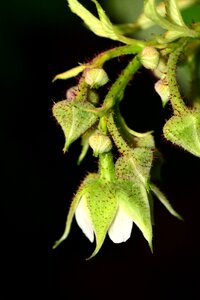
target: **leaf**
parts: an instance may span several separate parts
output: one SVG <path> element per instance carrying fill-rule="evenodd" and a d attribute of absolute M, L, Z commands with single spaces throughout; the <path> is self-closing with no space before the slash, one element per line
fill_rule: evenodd
<path fill-rule="evenodd" d="M 172 215 L 176 217 L 181 220 L 183 220 L 183 218 L 175 211 L 166 197 L 160 190 L 158 187 L 151 183 L 150 186 L 150 187 L 152 191 L 158 199 Z"/>
<path fill-rule="evenodd" d="M 170 20 L 175 24 L 182 26 L 185 26 L 185 24 L 182 18 L 178 5 L 176 0 L 165 0 L 165 5 L 168 18 Z"/>
<path fill-rule="evenodd" d="M 163 131 L 165 138 L 175 144 L 181 147 L 196 156 L 200 157 L 200 116 L 199 112 L 188 112 L 186 113 L 178 116 L 174 116 L 169 119 L 164 126 Z"/>
<path fill-rule="evenodd" d="M 182 27 L 178 25 L 171 22 L 171 21 L 164 17 L 160 15 L 157 11 L 156 7 L 155 0 L 144 0 L 144 14 L 157 25 L 161 26 L 163 29 L 175 31 L 182 31 L 183 29 Z"/>
<path fill-rule="evenodd" d="M 92 126 L 97 120 L 97 116 L 94 114 L 88 111 L 85 110 L 88 109 L 94 109 L 93 105 L 87 102 L 83 103 L 79 102 L 79 106 L 77 106 L 76 102 L 68 100 L 64 100 L 56 103 L 53 107 L 53 114 L 55 118 L 56 118 L 62 129 L 64 133 L 65 137 L 65 143 L 63 151 L 66 152 L 71 144 L 76 140 Z"/>
<path fill-rule="evenodd" d="M 118 183 L 117 196 L 119 200 L 119 204 L 122 208 L 133 221 L 141 231 L 143 235 L 148 242 L 151 250 L 152 250 L 152 230 L 151 215 L 151 211 L 149 203 L 148 195 L 144 186 L 141 182 L 136 180 L 134 181 L 127 180 Z"/>
<path fill-rule="evenodd" d="M 81 18 L 90 29 L 92 31 L 97 35 L 103 37 L 109 38 L 115 40 L 120 40 L 119 36 L 118 35 L 115 31 L 114 27 L 107 16 L 106 15 L 104 11 L 98 3 L 97 1 L 93 0 L 91 0 L 95 3 L 100 19 L 100 20 L 97 18 L 91 13 L 81 4 L 76 0 L 68 0 L 69 6 L 71 10 Z"/>

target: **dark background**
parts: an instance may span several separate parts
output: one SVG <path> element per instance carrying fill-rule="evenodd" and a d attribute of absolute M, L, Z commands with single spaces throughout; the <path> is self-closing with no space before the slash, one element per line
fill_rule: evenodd
<path fill-rule="evenodd" d="M 152 299 L 197 299 L 199 251 L 198 241 L 199 237 L 199 180 L 200 160 L 164 141 L 161 130 L 164 123 L 170 114 L 170 106 L 163 111 L 159 99 L 153 89 L 154 78 L 144 70 L 140 71 L 127 91 L 122 109 L 130 126 L 136 130 L 154 130 L 158 148 L 162 151 L 165 161 L 162 170 L 162 180 L 160 186 L 170 200 L 174 207 L 184 217 L 184 222 L 175 219 L 155 200 L 154 255 L 151 254 L 146 243 L 138 229 L 134 228 L 131 239 L 124 244 L 115 245 L 107 238 L 98 255 L 90 261 L 84 261 L 92 252 L 93 246 L 87 240 L 74 222 L 68 239 L 57 250 L 52 250 L 52 246 L 62 233 L 70 201 L 79 183 L 87 172 L 96 169 L 96 162 L 90 154 L 79 168 L 75 164 L 80 150 L 79 141 L 74 144 L 67 155 L 62 154 L 64 139 L 60 128 L 52 117 L 51 109 L 53 102 L 63 99 L 67 88 L 76 83 L 75 79 L 64 82 L 50 83 L 55 75 L 91 58 L 101 51 L 119 45 L 119 43 L 97 37 L 86 29 L 78 18 L 70 12 L 64 0 L 49 1 L 45 0 L 25 1 L 20 0 L 1 3 L 1 109 L 0 126 L 1 136 L 1 194 L 3 229 L 1 236 L 1 248 L 4 252 L 1 256 L 2 287 L 0 291 L 0 299 L 52 299 L 105 299 L 109 298 Z M 120 70 L 111 62 L 107 67 L 111 77 Z M 118 63 L 121 67 L 125 65 L 126 60 L 122 59 Z"/>

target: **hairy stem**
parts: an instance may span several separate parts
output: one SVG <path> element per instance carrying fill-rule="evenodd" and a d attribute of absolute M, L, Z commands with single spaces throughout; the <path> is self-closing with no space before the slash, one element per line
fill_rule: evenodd
<path fill-rule="evenodd" d="M 178 86 L 176 76 L 176 69 L 179 57 L 183 51 L 186 44 L 186 42 L 183 42 L 180 46 L 170 53 L 172 54 L 169 55 L 168 64 L 167 77 L 169 89 L 170 91 L 170 98 L 171 102 L 174 112 L 174 114 L 179 115 L 177 114 L 182 114 L 187 111 L 187 108 L 182 99 Z"/>

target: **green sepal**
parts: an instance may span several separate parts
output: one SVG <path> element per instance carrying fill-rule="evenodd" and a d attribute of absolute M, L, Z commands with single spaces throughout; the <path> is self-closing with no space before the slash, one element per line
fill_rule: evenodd
<path fill-rule="evenodd" d="M 68 79 L 76 76 L 84 70 L 87 66 L 83 64 L 81 65 L 80 65 L 64 72 L 57 75 L 53 78 L 52 82 L 53 82 L 59 79 L 62 80 L 66 80 Z"/>
<path fill-rule="evenodd" d="M 93 253 L 88 259 L 92 258 L 97 254 L 101 247 L 105 239 L 108 230 L 115 216 L 118 206 L 118 202 L 116 198 L 115 189 L 115 185 L 106 181 L 100 180 L 99 179 L 91 182 L 86 194 L 87 206 L 90 216 L 94 229 L 96 240 L 96 247 Z"/>
<path fill-rule="evenodd" d="M 200 116 L 199 112 L 195 111 L 197 112 L 187 112 L 184 114 L 171 117 L 164 126 L 163 131 L 165 138 L 175 144 L 181 147 L 196 156 L 200 157 Z"/>
<path fill-rule="evenodd" d="M 160 189 L 155 185 L 151 183 L 150 186 L 150 188 L 153 193 L 157 198 L 165 207 L 169 212 L 171 214 L 181 220 L 183 220 L 183 218 L 174 210 L 169 201 Z"/>
<path fill-rule="evenodd" d="M 87 154 L 88 151 L 90 146 L 89 145 L 89 139 L 91 135 L 95 132 L 95 130 L 92 126 L 92 128 L 89 128 L 81 137 L 81 145 L 82 147 L 81 152 L 78 158 L 77 163 L 79 166 Z"/>
<path fill-rule="evenodd" d="M 70 231 L 73 218 L 75 214 L 76 209 L 81 199 L 81 198 L 85 192 L 85 190 L 89 184 L 95 180 L 96 180 L 97 176 L 96 174 L 89 174 L 83 181 L 75 195 L 71 203 L 69 211 L 67 217 L 64 233 L 63 234 L 59 240 L 54 243 L 53 249 L 54 249 L 58 246 L 67 238 Z"/>
<path fill-rule="evenodd" d="M 133 221 L 141 231 L 144 237 L 147 241 L 152 252 L 152 221 L 151 210 L 150 206 L 147 192 L 145 187 L 140 181 L 136 180 L 120 180 L 117 185 L 117 197 L 120 205 L 127 213 L 131 217 Z"/>
<path fill-rule="evenodd" d="M 97 116 L 91 112 L 90 112 L 86 110 L 90 110 L 94 109 L 94 107 L 91 103 L 87 102 L 81 102 L 77 103 L 76 101 L 64 100 L 58 102 L 54 104 L 53 109 L 53 114 L 57 121 L 60 125 L 64 133 L 65 137 L 65 143 L 63 151 L 66 152 L 71 144 L 76 140 L 92 126 L 97 120 Z"/>
<path fill-rule="evenodd" d="M 148 186 L 149 176 L 153 158 L 152 150 L 147 148 L 135 148 L 135 149 L 121 157 L 117 159 L 115 166 L 116 174 L 119 178 L 128 179 L 139 179 L 147 188 Z"/>

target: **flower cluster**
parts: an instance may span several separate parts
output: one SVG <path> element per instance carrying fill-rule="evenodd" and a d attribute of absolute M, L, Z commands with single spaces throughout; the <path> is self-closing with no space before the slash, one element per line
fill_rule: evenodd
<path fill-rule="evenodd" d="M 90 30 L 99 36 L 123 43 L 124 44 L 101 53 L 89 62 L 57 75 L 54 79 L 68 79 L 79 75 L 79 83 L 67 90 L 65 100 L 59 101 L 53 105 L 53 115 L 62 129 L 65 136 L 64 152 L 68 151 L 71 144 L 81 137 L 82 151 L 78 160 L 80 164 L 90 147 L 94 156 L 99 162 L 97 173 L 88 174 L 79 187 L 73 199 L 68 213 L 65 230 L 61 238 L 55 243 L 55 247 L 68 237 L 74 216 L 78 225 L 90 242 L 96 241 L 96 247 L 90 258 L 96 255 L 100 249 L 107 235 L 115 243 L 121 243 L 127 241 L 131 235 L 133 224 L 137 226 L 152 249 L 152 243 L 153 231 L 152 226 L 153 212 L 152 207 L 153 195 L 161 202 L 172 215 L 180 219 L 180 215 L 174 210 L 165 196 L 155 184 L 152 175 L 152 166 L 154 162 L 154 153 L 158 153 L 152 132 L 139 133 L 129 128 L 120 112 L 120 103 L 123 99 L 126 87 L 133 78 L 137 71 L 143 67 L 149 70 L 157 79 L 154 88 L 162 100 L 163 108 L 170 103 L 172 110 L 172 115 L 163 127 L 163 134 L 166 139 L 200 158 L 200 115 L 199 94 L 195 94 L 195 101 L 188 106 L 183 100 L 177 81 L 176 69 L 182 61 L 190 67 L 190 74 L 194 70 L 195 62 L 199 48 L 200 24 L 186 25 L 181 15 L 180 8 L 189 6 L 193 0 L 184 1 L 172 0 L 164 1 L 163 5 L 156 6 L 155 0 L 144 0 L 144 12 L 134 24 L 113 25 L 102 8 L 96 0 L 92 0 L 96 6 L 98 17 L 95 16 L 76 0 L 68 0 L 69 8 L 82 19 Z M 123 55 L 133 56 L 127 65 L 118 76 L 114 82 L 110 82 L 109 77 L 104 68 L 105 62 Z M 160 26 L 164 32 L 150 40 L 141 40 L 128 37 L 126 33 L 132 30 L 147 28 L 155 25 Z M 103 93 L 98 92 L 103 89 Z"/>

